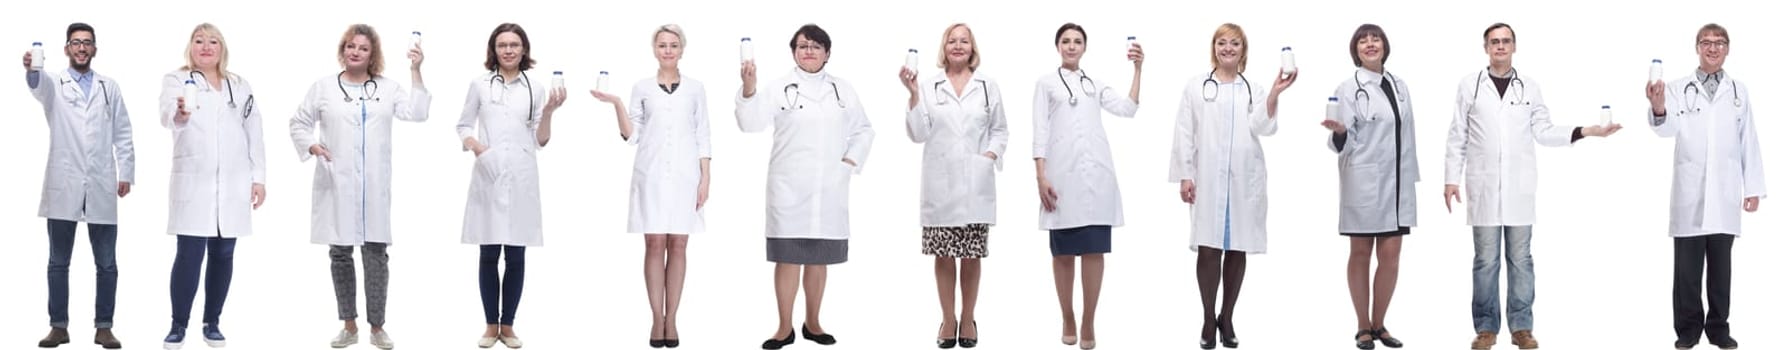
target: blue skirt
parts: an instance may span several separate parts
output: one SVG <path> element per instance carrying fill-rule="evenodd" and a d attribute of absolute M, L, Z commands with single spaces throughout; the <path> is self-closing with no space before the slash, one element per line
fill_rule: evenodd
<path fill-rule="evenodd" d="M 1067 229 L 1050 230 L 1050 244 L 1052 256 L 1058 256 L 1092 254 L 1103 254 L 1111 252 L 1111 226 L 1105 225 L 1094 225 Z"/>

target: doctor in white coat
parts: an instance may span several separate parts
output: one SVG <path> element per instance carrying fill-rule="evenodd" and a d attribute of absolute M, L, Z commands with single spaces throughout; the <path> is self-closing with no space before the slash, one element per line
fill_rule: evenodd
<path fill-rule="evenodd" d="M 86 222 L 96 270 L 94 342 L 111 350 L 122 345 L 111 332 L 117 284 L 116 245 L 118 219 L 117 206 L 119 199 L 129 194 L 134 177 L 134 146 L 130 120 L 117 82 L 92 70 L 91 64 L 98 51 L 93 27 L 84 23 L 73 23 L 67 27 L 65 50 L 70 66 L 65 72 L 32 70 L 31 60 L 48 58 L 25 56 L 26 84 L 43 108 L 49 129 L 50 149 L 45 169 L 43 191 L 38 215 L 47 219 L 50 248 L 48 275 L 51 333 L 39 342 L 39 347 L 55 347 L 69 342 L 68 325 L 69 272 L 78 222 Z"/>
<path fill-rule="evenodd" d="M 801 337 L 825 345 L 835 344 L 835 337 L 825 332 L 818 319 L 829 265 L 846 262 L 850 231 L 848 207 L 850 176 L 860 172 L 868 156 L 874 133 L 853 85 L 825 71 L 833 43 L 828 33 L 815 24 L 800 26 L 788 44 L 798 68 L 783 77 L 766 82 L 769 89 L 759 89 L 754 61 L 745 61 L 741 68 L 742 87 L 735 99 L 737 124 L 743 132 L 754 133 L 774 128 L 774 141 L 767 178 L 766 259 L 776 264 L 774 276 L 780 323 L 775 334 L 761 345 L 765 349 L 779 349 L 794 342 L 795 333 L 791 320 L 796 287 L 803 287 L 807 300 Z"/>
<path fill-rule="evenodd" d="M 977 346 L 978 336 L 974 315 L 982 272 L 980 260 L 988 256 L 988 238 L 996 216 L 996 171 L 1001 168 L 1008 138 L 1008 132 L 1002 95 L 999 87 L 991 77 L 976 71 L 982 60 L 971 29 L 963 22 L 947 26 L 940 44 L 936 66 L 945 69 L 926 81 L 918 81 L 918 72 L 902 68 L 899 77 L 909 93 L 906 114 L 906 131 L 910 140 L 923 145 L 920 209 L 922 232 L 922 253 L 934 256 L 934 272 L 942 314 L 942 320 L 936 342 L 942 348 L 954 347 L 959 342 L 966 348 Z M 955 300 L 959 278 L 957 259 L 961 259 L 962 311 L 959 319 Z"/>
<path fill-rule="evenodd" d="M 645 249 L 644 276 L 653 318 L 649 346 L 678 348 L 680 342 L 675 323 L 682 293 L 687 265 L 686 250 L 690 234 L 704 232 L 705 226 L 702 210 L 708 197 L 711 152 L 709 118 L 705 85 L 695 79 L 684 76 L 679 67 L 685 44 L 683 29 L 676 24 L 665 24 L 653 31 L 652 48 L 658 63 L 657 76 L 637 81 L 632 87 L 629 101 L 623 102 L 620 96 L 597 90 L 590 91 L 593 97 L 613 105 L 621 138 L 636 149 L 630 186 L 628 232 L 644 234 Z"/>
<path fill-rule="evenodd" d="M 1722 349 L 1738 349 L 1738 342 L 1731 337 L 1729 324 L 1732 271 L 1732 247 L 1741 230 L 1741 212 L 1755 212 L 1766 193 L 1761 151 L 1747 86 L 1734 79 L 1722 68 L 1729 51 L 1730 39 L 1725 27 L 1710 23 L 1698 29 L 1696 46 L 1700 64 L 1694 75 L 1668 82 L 1650 81 L 1646 91 L 1650 105 L 1648 123 L 1660 137 L 1675 138 L 1674 167 L 1671 195 L 1669 233 L 1674 239 L 1673 315 L 1677 350 L 1695 347 L 1705 333 L 1711 343 Z M 1703 305 L 1704 265 L 1707 273 L 1707 309 Z"/>
<path fill-rule="evenodd" d="M 1357 320 L 1356 346 L 1360 349 L 1373 349 L 1375 340 L 1395 349 L 1404 345 L 1384 328 L 1384 318 L 1397 284 L 1403 236 L 1410 234 L 1417 221 L 1415 187 L 1420 177 L 1415 145 L 1413 107 L 1405 81 L 1387 72 L 1385 65 L 1391 51 L 1384 29 L 1374 24 L 1362 24 L 1353 34 L 1349 51 L 1357 68 L 1350 78 L 1340 83 L 1332 95 L 1338 108 L 1321 123 L 1332 133 L 1324 140 L 1329 149 L 1337 153 L 1340 182 L 1339 233 L 1349 238 L 1350 251 L 1346 277 Z M 1375 254 L 1379 260 L 1377 271 L 1371 268 Z"/>
<path fill-rule="evenodd" d="M 389 278 L 387 247 L 392 243 L 392 126 L 394 120 L 421 122 L 427 119 L 431 96 L 423 85 L 421 73 L 422 53 L 419 46 L 409 48 L 411 90 L 383 76 L 384 60 L 380 36 L 367 24 L 354 24 L 347 29 L 337 46 L 338 60 L 344 70 L 319 80 L 312 84 L 290 122 L 290 135 L 301 162 L 316 159 L 313 183 L 311 221 L 311 243 L 329 246 L 330 268 L 337 303 L 338 319 L 344 322 L 344 329 L 330 342 L 333 347 L 345 347 L 359 342 L 353 249 L 359 245 L 365 266 L 368 322 L 372 327 L 371 344 L 388 350 L 395 345 L 383 328 Z"/>
<path fill-rule="evenodd" d="M 1144 52 L 1135 43 L 1125 49 L 1133 65 L 1132 81 L 1127 95 L 1087 75 L 1080 63 L 1088 43 L 1087 31 L 1079 24 L 1067 23 L 1057 29 L 1054 43 L 1061 61 L 1052 73 L 1041 76 L 1034 85 L 1033 116 L 1033 153 L 1040 201 L 1039 228 L 1049 231 L 1053 276 L 1062 318 L 1061 343 L 1088 349 L 1095 348 L 1094 321 L 1104 274 L 1104 255 L 1111 252 L 1111 230 L 1124 224 L 1122 205 L 1116 178 L 1115 164 L 1101 117 L 1103 111 L 1128 119 L 1137 113 Z M 1083 292 L 1083 314 L 1078 328 L 1073 305 L 1076 260 L 1080 260 Z"/>
<path fill-rule="evenodd" d="M 218 325 L 233 273 L 233 256 L 236 240 L 252 233 L 251 211 L 262 205 L 265 199 L 266 168 L 260 109 L 255 103 L 253 89 L 245 79 L 227 70 L 229 51 L 221 33 L 215 26 L 205 23 L 194 28 L 187 42 L 186 66 L 164 75 L 160 100 L 162 125 L 172 130 L 174 147 L 170 184 L 168 233 L 178 236 L 178 248 L 171 275 L 172 328 L 164 339 L 164 347 L 174 350 L 183 344 L 193 301 L 200 283 L 201 268 L 204 268 L 205 301 L 202 336 L 211 347 L 224 347 L 225 339 Z M 182 94 L 189 80 L 198 86 L 195 99 L 187 100 Z"/>
<path fill-rule="evenodd" d="M 513 329 L 515 314 L 520 301 L 525 275 L 526 247 L 540 247 L 543 241 L 539 174 L 535 154 L 550 140 L 552 116 L 565 100 L 565 89 L 549 87 L 550 82 L 532 80 L 525 72 L 534 66 L 531 43 L 521 25 L 505 22 L 494 29 L 487 42 L 487 54 L 483 66 L 490 72 L 480 75 L 472 81 L 456 128 L 464 149 L 475 155 L 463 222 L 462 243 L 480 245 L 479 281 L 486 328 L 478 343 L 479 347 L 490 347 L 499 341 L 512 349 L 524 345 Z M 497 262 L 501 257 L 505 262 L 504 274 L 498 275 Z"/>
<path fill-rule="evenodd" d="M 1473 265 L 1473 322 L 1477 334 L 1472 344 L 1472 349 L 1487 349 L 1494 344 L 1502 323 L 1497 277 L 1503 258 L 1507 258 L 1509 269 L 1508 323 L 1514 343 L 1521 349 L 1539 348 L 1532 334 L 1533 269 L 1529 245 L 1535 214 L 1537 179 L 1535 145 L 1566 146 L 1586 136 L 1604 137 L 1621 129 L 1620 125 L 1576 127 L 1556 126 L 1552 122 L 1537 79 L 1520 74 L 1512 65 L 1512 57 L 1516 50 L 1515 34 L 1508 24 L 1496 23 L 1487 28 L 1483 35 L 1483 46 L 1490 62 L 1488 67 L 1463 78 L 1458 86 L 1454 113 L 1446 146 L 1446 183 L 1444 201 L 1449 211 L 1460 198 L 1463 185 L 1468 207 L 1468 224 L 1473 227 L 1475 254 Z"/>
<path fill-rule="evenodd" d="M 1210 349 L 1220 341 L 1227 347 L 1236 347 L 1238 343 L 1231 320 L 1246 270 L 1247 255 L 1266 253 L 1266 164 L 1259 138 L 1277 133 L 1277 106 L 1280 94 L 1292 85 L 1298 75 L 1276 73 L 1272 85 L 1254 85 L 1242 75 L 1247 69 L 1249 46 L 1244 30 L 1236 24 L 1226 23 L 1219 26 L 1212 36 L 1210 56 L 1214 71 L 1187 81 L 1176 118 L 1169 180 L 1180 183 L 1179 197 L 1190 206 L 1193 223 L 1190 248 L 1197 252 L 1197 274 L 1204 311 L 1200 346 Z M 1223 287 L 1225 298 L 1220 312 L 1216 303 L 1218 287 Z"/>

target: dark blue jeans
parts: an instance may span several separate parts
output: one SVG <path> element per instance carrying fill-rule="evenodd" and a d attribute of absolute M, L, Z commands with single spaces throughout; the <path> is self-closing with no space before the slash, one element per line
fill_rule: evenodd
<path fill-rule="evenodd" d="M 525 262 L 525 246 L 488 245 L 480 245 L 479 279 L 480 290 L 484 308 L 486 324 L 513 325 L 515 315 L 523 289 Z M 504 258 L 505 268 L 501 280 L 496 267 L 501 254 Z M 501 298 L 501 311 L 498 303 Z"/>
<path fill-rule="evenodd" d="M 78 223 L 72 221 L 49 219 L 47 227 L 50 244 L 50 251 L 47 274 L 49 293 L 48 310 L 52 327 L 67 328 L 69 324 L 68 306 L 69 300 L 69 274 Z M 96 272 L 95 317 L 94 328 L 107 329 L 112 327 L 118 274 L 115 251 L 117 234 L 117 225 L 88 223 L 88 231 Z"/>
<path fill-rule="evenodd" d="M 236 243 L 236 238 L 202 237 L 179 235 L 177 243 L 177 253 L 171 273 L 170 294 L 172 306 L 173 328 L 182 329 L 187 327 L 195 297 L 200 283 L 201 264 L 205 268 L 204 281 L 206 297 L 203 318 L 204 324 L 217 325 L 228 293 L 233 271 L 233 254 Z M 209 264 L 203 264 L 206 258 L 210 259 Z"/>

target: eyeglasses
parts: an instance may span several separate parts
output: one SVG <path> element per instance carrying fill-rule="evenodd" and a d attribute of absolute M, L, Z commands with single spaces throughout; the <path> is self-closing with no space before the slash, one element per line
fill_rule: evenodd
<path fill-rule="evenodd" d="M 825 47 L 819 43 L 814 41 L 801 41 L 803 42 L 798 42 L 795 48 L 797 50 L 803 50 L 824 51 Z"/>
<path fill-rule="evenodd" d="M 1487 45 L 1505 45 L 1514 44 L 1515 40 L 1514 38 L 1492 38 L 1486 40 Z"/>
<path fill-rule="evenodd" d="M 96 41 L 91 39 L 75 39 L 67 41 L 66 46 L 84 46 L 91 47 L 95 45 Z"/>
<path fill-rule="evenodd" d="M 1727 40 L 1702 40 L 1697 43 L 1699 48 L 1707 49 L 1711 48 L 1720 49 L 1724 49 L 1728 47 L 1729 43 Z"/>

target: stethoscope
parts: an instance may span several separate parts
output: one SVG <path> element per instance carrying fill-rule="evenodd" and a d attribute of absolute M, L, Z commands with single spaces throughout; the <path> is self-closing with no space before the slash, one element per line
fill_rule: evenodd
<path fill-rule="evenodd" d="M 379 102 L 380 100 L 377 94 L 379 88 L 376 79 L 369 79 L 361 84 L 362 86 L 360 101 L 370 101 Z M 337 78 L 338 86 L 343 96 L 343 102 L 352 102 L 354 99 L 350 97 L 345 88 L 343 77 L 346 73 L 345 71 L 338 74 Z"/>
<path fill-rule="evenodd" d="M 233 89 L 233 81 L 227 77 L 221 80 L 225 83 L 227 90 L 229 100 L 227 106 L 232 109 L 238 108 L 238 104 L 235 100 Z M 248 118 L 252 112 L 254 107 L 254 97 L 251 93 L 244 103 L 247 107 L 243 111 L 243 118 Z M 189 72 L 189 78 L 196 82 L 205 82 L 209 86 L 208 80 L 205 79 L 204 73 L 196 70 Z"/>
<path fill-rule="evenodd" d="M 519 72 L 530 98 L 528 118 L 531 122 L 534 116 L 533 112 L 535 108 L 535 97 L 532 89 L 531 78 L 526 75 L 526 72 Z M 490 81 L 492 100 L 494 102 L 500 102 L 502 97 L 497 88 L 504 84 L 503 78 L 500 73 L 495 73 Z"/>
<path fill-rule="evenodd" d="M 985 80 L 975 79 L 975 81 L 981 84 L 982 92 L 984 96 L 984 110 L 991 112 L 991 101 L 986 82 Z M 947 83 L 948 80 L 936 82 L 934 86 L 935 93 L 943 93 L 950 94 L 950 98 L 956 95 L 945 90 L 943 84 Z M 947 103 L 947 99 L 939 98 L 937 104 L 939 105 L 943 105 Z M 1072 101 L 1071 105 L 1075 103 Z"/>
<path fill-rule="evenodd" d="M 1220 84 L 1215 78 L 1215 69 L 1210 73 L 1208 73 L 1208 78 L 1201 84 L 1202 96 L 1205 102 L 1215 102 L 1218 97 Z M 1252 113 L 1253 103 L 1253 95 L 1252 84 L 1240 73 L 1235 76 L 1244 84 L 1248 94 L 1248 109 Z"/>
<path fill-rule="evenodd" d="M 806 105 L 801 105 L 796 103 L 801 95 L 798 83 L 790 83 L 784 87 L 787 104 L 780 109 L 784 110 L 788 110 L 789 106 L 794 106 L 798 109 L 804 109 Z M 842 108 L 846 107 L 838 90 L 837 82 L 828 82 L 833 87 L 832 91 L 838 106 Z"/>
<path fill-rule="evenodd" d="M 1358 69 L 1354 74 L 1354 79 L 1357 85 L 1357 89 L 1355 93 L 1356 104 L 1357 108 L 1367 108 L 1368 104 L 1371 100 L 1370 95 L 1365 88 L 1365 84 L 1359 77 Z M 1393 94 L 1398 103 L 1406 102 L 1406 98 L 1403 94 L 1399 94 L 1396 90 L 1397 82 L 1394 76 L 1388 73 L 1383 73 L 1383 78 L 1393 82 L 1394 88 Z M 1374 120 L 1372 116 L 1368 116 L 1369 121 Z"/>
<path fill-rule="evenodd" d="M 1525 82 L 1519 76 L 1516 70 L 1512 67 L 1510 71 L 1511 81 L 1509 88 L 1516 92 L 1516 98 L 1510 101 L 1509 105 L 1517 105 L 1519 104 L 1526 105 L 1530 103 L 1525 99 Z M 1481 75 L 1475 80 L 1475 88 L 1473 97 L 1476 101 L 1482 87 L 1483 81 L 1491 74 L 1488 67 L 1485 74 Z"/>
<path fill-rule="evenodd" d="M 112 97 L 105 81 L 95 78 L 91 78 L 98 84 L 105 102 L 109 105 L 112 104 Z M 61 85 L 67 86 L 73 84 L 78 84 L 78 82 L 70 78 L 65 77 L 61 79 Z M 72 100 L 68 102 L 72 105 L 77 101 Z"/>
<path fill-rule="evenodd" d="M 1096 85 L 1090 77 L 1083 70 L 1078 80 L 1085 95 L 1092 96 L 1095 92 Z M 1067 82 L 1063 72 L 1066 69 L 1058 69 L 1059 79 L 1062 83 L 1069 96 L 1069 103 L 1072 107 L 1078 105 L 1078 100 L 1077 96 L 1073 94 L 1073 90 Z M 986 93 L 985 86 L 984 87 L 984 93 Z"/>
<path fill-rule="evenodd" d="M 1700 99 L 1702 90 L 1697 81 L 1692 81 L 1687 83 L 1684 89 L 1685 95 L 1689 101 L 1686 104 L 1688 108 L 1684 111 L 1680 111 L 1680 113 L 1697 112 L 1703 111 L 1696 101 Z M 1735 89 L 1733 100 L 1734 107 L 1738 108 L 1742 106 L 1742 102 L 1739 97 L 1740 94 L 1736 91 L 1737 87 L 1737 83 L 1730 83 L 1731 89 Z"/>

